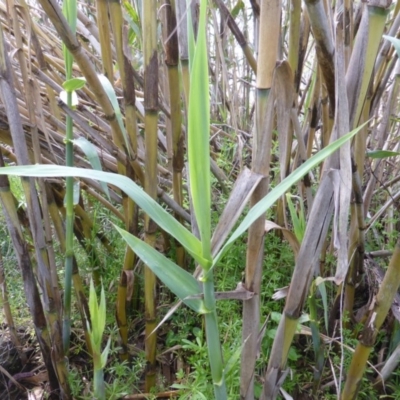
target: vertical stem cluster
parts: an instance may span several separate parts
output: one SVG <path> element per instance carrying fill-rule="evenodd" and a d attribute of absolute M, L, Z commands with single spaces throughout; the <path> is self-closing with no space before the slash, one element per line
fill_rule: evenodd
<path fill-rule="evenodd" d="M 219 400 L 227 399 L 223 354 L 217 321 L 214 270 L 227 248 L 249 228 L 244 279 L 240 399 L 254 400 L 255 367 L 259 344 L 261 282 L 263 278 L 266 200 L 271 205 L 304 176 L 299 190 L 308 213 L 304 238 L 297 255 L 286 302 L 269 357 L 260 400 L 275 399 L 288 372 L 286 362 L 305 303 L 309 305 L 315 357 L 314 395 L 319 396 L 321 378 L 325 376 L 316 287 L 311 285 L 316 275 L 334 276 L 338 289 L 329 325 L 351 329 L 355 321 L 354 309 L 364 268 L 364 246 L 369 237 L 364 221 L 381 188 L 387 191 L 388 203 L 372 216 L 371 225 L 388 210 L 385 234 L 393 240 L 395 211 L 397 163 L 377 157 L 366 169 L 370 149 L 398 151 L 396 107 L 400 76 L 391 44 L 382 45 L 382 33 L 390 26 L 389 34 L 394 37 L 400 25 L 399 4 L 389 10 L 389 1 L 371 0 L 357 9 L 350 0 L 337 1 L 334 11 L 325 0 L 306 0 L 303 10 L 300 0 L 252 0 L 257 61 L 240 26 L 247 30 L 249 7 L 239 0 L 233 8 L 224 0 L 142 0 L 134 3 L 141 10 L 134 10 L 128 2 L 96 0 L 97 17 L 92 19 L 93 6 L 88 4 L 77 10 L 76 0 L 65 0 L 63 14 L 56 0 L 38 0 L 65 46 L 63 70 L 61 49 L 48 40 L 43 55 L 37 38 L 54 30 L 29 17 L 29 6 L 22 0 L 9 0 L 2 20 L 9 33 L 7 39 L 18 60 L 19 87 L 13 80 L 3 40 L 0 44 L 0 90 L 5 112 L 0 128 L 1 152 L 20 164 L 59 162 L 65 155 L 65 165 L 89 165 L 80 152 L 73 150 L 74 135 L 88 135 L 104 168 L 125 176 L 82 173 L 87 180 L 107 175 L 112 199 L 122 204 L 122 211 L 102 197 L 98 181 L 84 182 L 85 188 L 122 221 L 134 244 L 126 248 L 117 295 L 116 317 L 122 343 L 121 360 L 128 360 L 128 287 L 132 285 L 136 253 L 146 261 L 144 276 L 147 371 L 145 389 L 149 393 L 156 385 L 156 278 L 152 271 L 171 289 L 186 304 L 204 317 L 207 345 L 215 397 Z M 71 279 L 75 288 L 89 351 L 93 354 L 95 397 L 104 398 L 104 366 L 98 349 L 92 349 L 91 325 L 86 324 L 87 305 L 73 250 L 73 233 L 96 265 L 102 262 L 92 241 L 93 225 L 82 201 L 74 204 L 74 179 L 70 169 L 51 166 L 56 177 L 68 175 L 65 192 L 57 183 L 40 180 L 21 179 L 38 267 L 33 268 L 8 180 L 0 179 L 0 197 L 23 277 L 25 290 L 54 397 L 70 398 L 64 354 L 68 356 L 71 327 Z M 367 322 L 352 361 L 342 397 L 355 400 L 365 367 L 400 280 L 399 265 L 400 250 L 398 242 L 387 273 L 367 316 Z M 245 152 L 251 147 L 253 187 L 249 192 L 239 177 L 212 240 L 210 165 L 221 184 L 217 162 L 210 155 L 210 128 L 215 155 L 233 137 L 238 141 L 233 158 L 242 169 Z M 72 78 L 73 59 L 87 81 L 79 107 L 72 109 L 72 90 L 67 91 L 67 105 L 56 102 L 65 70 L 66 80 Z M 53 249 L 49 249 L 53 236 L 50 218 L 65 255 L 65 285 L 63 322 L 57 311 L 62 308 Z M 155 250 L 157 226 L 177 240 L 176 265 Z M 338 151 L 325 152 L 327 144 L 375 115 L 374 122 Z M 296 174 L 317 149 L 329 157 L 319 172 L 311 162 L 306 173 Z M 203 273 L 195 278 L 178 266 L 185 266 L 184 245 Z M 187 137 L 188 177 L 184 177 L 185 143 L 182 125 L 182 92 L 187 110 Z M 280 199 L 274 221 L 290 230 L 285 203 Z M 226 242 L 248 198 L 255 207 Z M 159 55 L 161 44 L 164 50 L 166 83 L 159 94 Z M 145 243 L 138 239 L 138 203 L 144 212 Z M 187 178 L 191 215 L 183 213 L 183 178 Z M 269 182 L 271 169 L 281 174 L 273 180 L 284 184 L 274 197 Z M 333 252 L 337 260 L 336 272 L 319 263 Z M 154 202 L 158 193 L 173 210 L 174 218 Z M 143 43 L 144 79 L 133 69 L 140 61 Z M 163 39 L 157 38 L 157 15 L 163 16 Z M 142 85 L 144 90 L 144 111 L 134 92 Z M 144 141 L 138 133 L 137 114 L 144 119 Z M 168 170 L 158 147 L 159 140 L 167 149 Z M 98 236 L 107 252 L 114 250 L 107 238 Z M 126 177 L 142 182 L 147 195 Z M 390 184 L 380 185 L 387 175 L 396 176 Z M 173 201 L 159 186 L 173 189 Z M 192 223 L 192 233 L 183 226 L 183 218 Z M 33 57 L 25 55 L 28 42 L 32 44 Z M 297 180 L 284 181 L 292 169 Z M 251 82 L 256 72 L 256 89 L 253 95 Z M 100 282 L 100 271 L 93 271 L 94 280 Z M 128 196 L 123 189 L 131 183 L 133 188 Z M 254 111 L 254 136 L 249 132 Z M 137 24 L 141 18 L 143 42 Z M 109 80 L 96 74 L 101 68 Z M 127 11 L 128 24 L 124 21 L 123 6 Z M 239 46 L 226 49 L 235 39 Z M 387 91 L 394 75 L 397 82 Z M 208 12 L 207 5 L 213 3 L 217 6 Z M 207 34 L 216 36 L 207 44 Z M 4 15 L 13 20 L 8 27 Z M 43 12 L 32 9 L 36 18 Z M 288 61 L 276 61 L 287 54 Z M 256 97 L 253 112 L 249 104 Z M 137 46 L 131 58 L 131 45 Z M 167 140 L 159 132 L 165 129 Z M 163 122 L 157 116 L 161 109 Z M 66 233 L 61 216 L 66 220 Z"/>
<path fill-rule="evenodd" d="M 35 245 L 35 250 L 38 267 L 37 272 L 37 278 L 42 291 L 43 301 L 42 305 L 32 270 L 26 271 L 29 267 L 29 258 L 26 247 L 22 249 L 24 245 L 22 239 L 17 239 L 20 234 L 16 232 L 16 219 L 14 224 L 9 224 L 8 228 L 12 230 L 16 239 L 13 244 L 19 248 L 22 254 L 28 257 L 25 264 L 21 258 L 20 266 L 27 280 L 25 289 L 30 298 L 30 305 L 38 311 L 39 317 L 36 321 L 37 336 L 42 345 L 41 348 L 50 376 L 54 371 L 55 375 L 51 376 L 51 384 L 55 391 L 64 399 L 70 399 L 70 390 L 67 380 L 67 370 L 61 340 L 61 327 L 58 313 L 56 308 L 57 300 L 49 266 L 49 258 L 46 246 L 41 215 L 41 209 L 34 179 L 22 178 L 22 185 L 26 199 L 29 222 L 33 241 Z M 13 142 L 18 144 L 15 149 L 18 163 L 24 165 L 30 164 L 29 156 L 22 124 L 21 117 L 18 111 L 18 105 L 14 88 L 9 59 L 6 53 L 2 28 L 0 28 L 0 91 L 7 115 Z M 47 325 L 49 323 L 49 331 Z"/>

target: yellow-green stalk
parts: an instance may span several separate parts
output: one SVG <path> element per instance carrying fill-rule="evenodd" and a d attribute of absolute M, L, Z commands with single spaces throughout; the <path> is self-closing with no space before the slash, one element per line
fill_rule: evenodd
<path fill-rule="evenodd" d="M 137 154 L 137 123 L 135 103 L 135 96 L 133 70 L 131 63 L 124 52 L 123 32 L 124 24 L 121 2 L 117 0 L 108 2 L 108 3 L 116 53 L 119 69 L 120 78 L 123 91 L 125 113 L 126 129 L 129 140 L 129 148 L 124 150 L 129 155 Z M 123 267 L 118 288 L 116 315 L 118 325 L 120 332 L 122 349 L 120 355 L 122 360 L 128 359 L 128 352 L 127 347 L 128 343 L 127 314 L 128 303 L 127 299 L 126 280 L 127 274 L 131 274 L 135 263 L 135 255 L 128 245 L 126 248 Z M 133 234 L 137 234 L 137 208 L 132 200 L 122 193 L 125 213 L 125 228 Z M 126 174 L 135 180 L 133 168 L 128 165 L 126 169 Z M 138 289 L 138 285 L 134 286 Z"/>
<path fill-rule="evenodd" d="M 181 94 L 179 89 L 179 52 L 177 28 L 177 22 L 175 12 L 175 0 L 164 0 L 165 23 L 166 27 L 165 32 L 165 61 L 168 72 L 171 129 L 172 155 L 173 191 L 174 199 L 181 206 L 183 201 L 182 194 L 182 172 L 184 165 L 184 137 L 182 127 Z M 178 242 L 176 249 L 177 264 L 184 267 L 185 261 L 185 253 L 183 248 Z"/>
<path fill-rule="evenodd" d="M 158 68 L 157 45 L 157 8 L 155 0 L 148 0 L 143 3 L 143 39 L 144 69 L 144 92 L 145 126 L 145 191 L 151 198 L 156 199 L 157 195 L 157 154 L 158 150 L 157 145 L 158 141 L 157 137 L 158 109 Z M 145 388 L 148 393 L 156 385 L 156 343 L 157 337 L 154 331 L 156 327 L 156 301 L 155 294 L 156 278 L 152 270 L 146 266 L 144 271 L 145 281 L 145 311 L 146 329 L 145 348 L 147 364 L 145 383 Z M 145 217 L 145 240 L 152 248 L 155 244 L 156 236 L 156 225 L 147 214 Z"/>

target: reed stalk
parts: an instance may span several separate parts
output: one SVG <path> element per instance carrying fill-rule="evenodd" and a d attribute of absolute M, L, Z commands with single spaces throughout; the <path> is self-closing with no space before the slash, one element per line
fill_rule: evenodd
<path fill-rule="evenodd" d="M 72 177 L 67 177 L 66 182 L 65 202 L 66 214 L 65 255 L 64 288 L 63 325 L 63 349 L 65 354 L 69 354 L 71 327 L 71 304 L 72 282 L 72 277 L 74 250 L 73 245 L 74 207 L 74 181 Z M 66 150 L 66 166 L 74 166 L 73 141 L 73 122 L 71 116 L 67 114 L 66 119 L 65 144 Z M 76 34 L 77 8 L 77 4 L 75 0 L 64 0 L 63 5 L 63 12 L 66 17 L 73 34 Z M 64 47 L 65 75 L 67 81 L 73 78 L 72 70 L 73 58 L 71 53 Z M 67 105 L 70 109 L 73 106 L 72 99 L 73 92 L 70 90 L 66 90 L 67 98 Z"/>
<path fill-rule="evenodd" d="M 7 177 L 3 176 L 0 179 L 0 198 L 7 225 L 17 258 L 18 265 L 20 269 L 24 284 L 24 289 L 28 305 L 31 313 L 36 335 L 47 372 L 52 393 L 51 398 L 55 400 L 59 398 L 60 390 L 60 385 L 51 355 L 51 341 L 46 319 L 37 284 L 33 271 L 33 267 L 28 249 L 28 245 L 23 237 L 14 197 L 11 192 L 9 182 Z M 3 154 L 0 151 L 0 166 L 4 166 Z"/>
<path fill-rule="evenodd" d="M 347 375 L 346 383 L 341 396 L 342 400 L 356 400 L 362 378 L 367 365 L 368 358 L 373 349 L 379 331 L 389 311 L 400 284 L 400 240 L 398 240 L 389 264 L 383 281 L 381 284 L 374 303 L 372 309 L 370 310 L 358 343 L 354 353 L 352 359 Z"/>
<path fill-rule="evenodd" d="M 173 189 L 173 193 L 174 199 L 179 205 L 183 205 L 182 173 L 184 165 L 184 136 L 182 128 L 181 94 L 178 88 L 180 87 L 179 62 L 178 29 L 175 10 L 176 10 L 175 0 L 164 0 L 165 41 L 165 63 L 167 67 L 168 76 L 171 131 L 172 157 Z M 178 242 L 176 245 L 176 254 L 177 264 L 184 268 L 185 265 L 185 253 L 183 248 Z M 183 220 L 176 215 L 176 218 L 181 221 Z"/>
<path fill-rule="evenodd" d="M 61 398 L 70 399 L 70 389 L 67 380 L 67 370 L 61 340 L 61 327 L 58 313 L 55 307 L 57 301 L 49 268 L 49 260 L 44 235 L 39 201 L 34 181 L 30 179 L 22 178 L 22 184 L 23 190 L 26 197 L 27 209 L 32 238 L 35 244 L 36 261 L 38 265 L 37 278 L 42 290 L 43 308 L 46 318 L 37 323 L 42 326 L 45 325 L 45 330 L 49 333 L 47 344 L 42 347 L 43 358 L 50 357 L 56 371 L 57 387 L 59 391 Z M 11 134 L 14 142 L 19 144 L 16 147 L 16 156 L 19 164 L 29 164 L 29 156 L 25 138 L 22 126 L 21 116 L 18 112 L 18 107 L 9 58 L 5 50 L 3 31 L 0 26 L 0 89 L 10 127 Z M 39 296 L 32 298 L 32 301 L 40 301 Z M 52 348 L 51 354 L 47 349 Z M 30 275 L 27 279 L 31 279 Z"/>
<path fill-rule="evenodd" d="M 157 45 L 157 9 L 155 0 L 150 0 L 143 3 L 143 45 L 144 65 L 145 69 L 144 76 L 144 96 L 145 118 L 145 191 L 153 199 L 157 199 L 157 148 L 158 140 L 157 136 L 158 110 L 158 68 Z M 144 274 L 145 280 L 145 311 L 146 331 L 145 347 L 147 364 L 145 388 L 148 393 L 156 385 L 156 352 L 157 336 L 154 332 L 156 325 L 156 277 L 152 271 L 146 265 Z M 156 238 L 156 233 L 157 227 L 147 214 L 145 217 L 145 242 L 154 248 Z"/>
<path fill-rule="evenodd" d="M 255 131 L 255 136 L 253 140 L 253 160 L 252 171 L 265 177 L 255 191 L 250 201 L 251 207 L 268 193 L 269 179 L 270 152 L 264 149 L 271 149 L 273 118 L 273 98 L 271 91 L 273 74 L 278 55 L 278 48 L 280 29 L 281 0 L 265 0 L 260 3 L 261 8 L 257 66 L 257 77 Z M 240 393 L 241 399 L 250 400 L 254 399 L 254 370 L 257 352 L 258 332 L 260 324 L 260 285 L 261 281 L 264 251 L 265 219 L 263 215 L 249 229 L 246 260 L 245 283 L 245 289 L 255 293 L 253 298 L 243 303 L 243 321 L 242 338 L 243 348 L 241 358 L 241 374 Z M 268 46 L 263 44 L 269 42 Z"/>
<path fill-rule="evenodd" d="M 125 117 L 125 124 L 129 141 L 129 149 L 124 149 L 129 159 L 136 157 L 137 151 L 137 122 L 135 102 L 136 102 L 134 74 L 132 66 L 130 61 L 124 53 L 124 49 L 127 45 L 124 41 L 123 35 L 124 23 L 121 1 L 112 1 L 108 3 L 116 53 L 124 101 Z M 131 248 L 127 246 L 125 252 L 124 262 L 119 284 L 117 296 L 116 318 L 119 327 L 122 347 L 120 354 L 122 360 L 128 359 L 128 333 L 127 329 L 128 321 L 127 314 L 129 307 L 127 296 L 126 279 L 126 274 L 131 275 L 136 258 Z M 125 213 L 125 226 L 127 230 L 133 234 L 137 234 L 138 230 L 138 211 L 135 203 L 122 192 L 123 202 Z M 136 178 L 133 168 L 128 165 L 125 173 L 133 179 Z M 134 280 L 134 289 L 137 293 L 139 289 L 138 281 Z M 138 308 L 138 303 L 134 305 Z"/>

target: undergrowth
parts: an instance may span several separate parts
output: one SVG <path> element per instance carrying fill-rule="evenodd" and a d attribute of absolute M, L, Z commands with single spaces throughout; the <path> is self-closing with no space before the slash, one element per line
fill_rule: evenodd
<path fill-rule="evenodd" d="M 118 332 L 112 310 L 116 300 L 116 291 L 124 253 L 124 244 L 121 238 L 111 227 L 117 220 L 94 200 L 86 198 L 85 202 L 90 204 L 93 221 L 97 221 L 92 233 L 91 245 L 97 256 L 92 258 L 76 241 L 75 252 L 82 277 L 88 282 L 94 267 L 101 269 L 102 283 L 106 289 L 106 302 L 108 306 L 106 339 L 111 336 L 113 344 L 105 372 L 107 399 L 117 399 L 125 395 L 139 392 L 145 367 L 145 359 L 143 347 L 143 335 L 144 321 L 142 313 L 136 311 L 131 328 L 131 361 L 119 361 Z M 159 349 L 159 354 L 167 354 L 174 370 L 173 382 L 159 381 L 157 391 L 180 389 L 179 399 L 212 399 L 213 393 L 203 324 L 196 314 L 185 306 L 181 306 L 157 332 L 162 339 L 163 347 Z M 259 357 L 255 372 L 255 395 L 260 395 L 266 365 L 284 305 L 284 299 L 274 301 L 273 296 L 276 290 L 289 284 L 295 262 L 293 252 L 289 245 L 274 233 L 268 233 L 265 240 L 265 256 L 261 295 L 262 313 L 261 324 L 266 321 L 264 335 L 260 342 Z M 242 318 L 242 303 L 235 300 L 224 300 L 217 303 L 224 360 L 234 359 L 235 364 L 226 378 L 229 398 L 233 400 L 239 399 L 239 385 Z M 314 358 L 311 335 L 302 334 L 300 325 L 298 334 L 289 352 L 288 361 L 289 375 L 283 386 L 284 390 L 299 399 L 312 388 Z M 328 400 L 337 398 L 336 388 L 341 366 L 345 369 L 350 362 L 357 339 L 351 331 L 344 329 L 340 338 L 324 345 L 325 366 L 318 398 Z M 86 353 L 79 314 L 75 308 L 72 316 L 73 334 L 69 372 L 69 379 L 74 398 L 81 400 L 92 399 L 91 386 L 92 366 Z M 31 329 L 30 314 L 27 307 L 21 307 L 25 302 L 22 282 L 3 219 L 0 224 L 0 241 L 6 274 L 10 302 L 16 326 Z M 246 260 L 246 237 L 236 243 L 224 258 L 223 263 L 216 268 L 216 291 L 232 291 L 244 278 L 243 273 Z M 215 207 L 212 212 L 214 228 L 227 199 L 218 187 L 218 182 L 214 182 Z M 379 398 L 369 378 L 374 371 L 371 369 L 366 373 L 358 399 Z M 159 305 L 159 318 L 166 314 L 175 300 L 161 284 L 159 290 L 160 298 L 165 301 Z M 386 395 L 387 399 L 400 399 L 400 373 L 396 371 L 387 388 L 394 395 Z M 111 256 L 97 240 L 97 234 L 105 234 L 114 250 Z M 62 257 L 58 252 L 57 260 L 60 281 L 63 277 Z M 328 283 L 329 298 L 333 298 L 335 287 Z M 140 262 L 135 277 L 140 280 Z M 13 183 L 14 191 L 18 192 L 18 183 Z M 302 325 L 308 326 L 307 314 Z M 169 256 L 174 257 L 173 245 Z M 323 312 L 319 324 L 323 325 Z M 319 306 L 322 311 L 322 305 L 319 298 Z"/>

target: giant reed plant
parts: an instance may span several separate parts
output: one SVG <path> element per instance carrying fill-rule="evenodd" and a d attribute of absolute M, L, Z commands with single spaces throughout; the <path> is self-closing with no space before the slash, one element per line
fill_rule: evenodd
<path fill-rule="evenodd" d="M 199 84 L 194 84 L 191 89 L 192 108 L 188 119 L 193 118 L 191 126 L 193 136 L 189 142 L 192 150 L 192 160 L 189 165 L 192 184 L 192 197 L 198 201 L 193 203 L 201 235 L 199 240 L 131 180 L 125 176 L 93 170 L 56 166 L 49 167 L 41 165 L 26 167 L 8 167 L 0 169 L 0 174 L 11 174 L 27 176 L 71 176 L 101 180 L 121 188 L 164 230 L 176 238 L 199 264 L 202 270 L 201 277 L 197 279 L 157 251 L 153 247 L 120 228 L 116 228 L 125 240 L 160 279 L 174 293 L 188 306 L 205 317 L 209 358 L 216 399 L 227 399 L 224 370 L 215 304 L 213 271 L 221 262 L 229 247 L 295 183 L 357 133 L 357 129 L 344 136 L 322 150 L 307 161 L 254 206 L 236 229 L 232 231 L 228 240 L 229 231 L 223 233 L 223 241 L 212 247 L 210 219 L 204 206 L 207 201 L 205 194 L 210 193 L 209 177 L 205 177 L 209 171 L 200 167 L 208 150 L 209 125 L 204 123 L 209 112 L 207 90 L 208 92 L 207 66 L 205 47 L 206 1 L 202 1 L 198 40 L 196 47 L 191 76 Z M 197 135 L 199 126 L 204 128 L 202 135 Z M 198 152 L 204 156 L 200 161 L 196 156 Z"/>
<path fill-rule="evenodd" d="M 131 180 L 125 176 L 93 170 L 58 166 L 50 166 L 40 165 L 24 167 L 8 167 L 0 168 L 0 175 L 35 176 L 44 176 L 59 177 L 72 176 L 100 180 L 116 186 L 120 188 L 157 222 L 159 226 L 180 242 L 199 264 L 202 268 L 202 275 L 198 280 L 152 247 L 121 228 L 116 227 L 124 239 L 169 289 L 179 297 L 186 305 L 205 317 L 206 324 L 210 325 L 206 329 L 209 357 L 215 392 L 217 399 L 226 399 L 226 390 L 224 376 L 224 366 L 219 339 L 217 317 L 215 307 L 214 282 L 209 275 L 222 260 L 223 256 L 237 239 L 244 234 L 251 224 L 267 211 L 290 187 L 357 133 L 359 129 L 356 129 L 331 144 L 311 158 L 282 182 L 251 209 L 237 228 L 231 232 L 225 232 L 223 236 L 224 240 L 214 247 L 211 254 L 211 240 L 209 245 L 204 247 L 210 249 L 210 256 L 205 259 L 202 241 L 198 239 L 159 205 Z M 230 233 L 229 239 L 225 240 Z"/>
<path fill-rule="evenodd" d="M 197 15 L 185 0 L 165 1 L 162 5 L 177 13 L 176 24 L 171 13 L 164 18 L 169 25 L 162 39 L 172 46 L 177 32 L 181 66 L 177 68 L 177 48 L 166 48 L 170 94 L 156 91 L 167 86 L 161 73 L 160 84 L 149 89 L 150 63 L 162 55 L 161 47 L 154 40 L 155 8 L 152 2 L 137 2 L 148 7 L 143 17 L 143 30 L 151 25 L 153 30 L 143 35 L 145 74 L 144 83 L 139 71 L 142 42 L 134 48 L 134 56 L 130 55 L 131 35 L 124 35 L 120 3 L 97 2 L 97 25 L 92 23 L 93 9 L 84 4 L 77 11 L 77 30 L 73 32 L 54 0 L 39 0 L 75 61 L 87 83 L 79 92 L 82 100 L 76 110 L 56 103 L 54 93 L 60 93 L 65 73 L 60 46 L 46 46 L 47 38 L 54 35 L 53 28 L 36 24 L 31 33 L 37 59 L 32 61 L 32 73 L 43 85 L 49 104 L 39 122 L 40 147 L 44 163 L 64 160 L 64 121 L 60 116 L 60 109 L 74 120 L 75 134 L 90 138 L 104 168 L 122 175 L 91 171 L 80 147 L 75 151 L 73 164 L 87 169 L 39 166 L 1 171 L 33 176 L 81 177 L 82 189 L 97 199 L 124 223 L 125 230 L 119 230 L 132 249 L 127 250 L 121 275 L 117 316 L 123 345 L 122 358 L 128 358 L 128 326 L 126 278 L 132 271 L 134 251 L 147 263 L 146 293 L 154 294 L 154 273 L 186 304 L 204 317 L 213 381 L 217 398 L 225 398 L 224 377 L 227 363 L 222 358 L 214 296 L 216 268 L 224 268 L 223 256 L 231 244 L 252 225 L 249 237 L 246 269 L 241 390 L 242 398 L 254 399 L 253 380 L 260 380 L 254 368 L 259 341 L 261 277 L 265 211 L 280 199 L 276 222 L 289 228 L 282 196 L 304 175 L 304 181 L 298 185 L 298 194 L 304 199 L 307 216 L 306 228 L 283 314 L 270 355 L 263 396 L 268 399 L 277 396 L 286 373 L 287 356 L 311 287 L 310 308 L 316 367 L 313 392 L 318 396 L 321 378 L 331 373 L 323 368 L 320 338 L 325 325 L 316 320 L 322 314 L 315 296 L 314 273 L 325 279 L 335 276 L 339 285 L 330 316 L 330 331 L 342 318 L 341 300 L 349 318 L 345 328 L 352 329 L 355 318 L 355 306 L 364 263 L 364 249 L 371 244 L 365 221 L 367 211 L 374 214 L 372 205 L 379 208 L 370 223 L 373 230 L 396 198 L 396 164 L 376 159 L 369 167 L 366 158 L 366 147 L 396 151 L 398 122 L 389 116 L 395 113 L 399 85 L 390 47 L 381 45 L 381 33 L 386 26 L 395 33 L 399 23 L 399 4 L 390 10 L 376 2 L 361 5 L 351 16 L 351 2 L 338 3 L 335 10 L 328 10 L 322 2 L 306 2 L 307 13 L 297 1 L 251 1 L 258 51 L 257 68 L 249 47 L 249 9 L 238 3 L 230 14 L 228 4 L 216 0 L 221 16 L 213 9 L 206 24 L 206 1 L 202 0 L 198 32 L 192 27 L 197 25 Z M 36 277 L 29 273 L 29 253 L 23 244 L 21 230 L 9 192 L 7 188 L 2 195 L 4 207 L 12 218 L 8 225 L 30 296 L 27 301 L 36 314 L 35 324 L 52 388 L 66 392 L 64 356 L 57 346 L 57 317 L 45 301 L 54 294 L 45 292 L 41 304 L 35 281 L 54 284 L 54 276 L 43 268 L 44 242 L 33 230 L 40 272 Z M 237 142 L 238 159 L 246 151 L 253 150 L 252 171 L 240 174 L 216 230 L 211 236 L 210 207 L 210 141 L 217 149 L 220 135 Z M 375 340 L 373 327 L 382 326 L 391 302 L 386 284 L 396 280 L 397 249 L 381 289 L 377 294 L 379 301 L 366 317 L 367 324 L 351 365 L 343 396 L 355 399 L 364 368 L 356 368 L 367 360 Z M 152 246 L 156 224 L 179 242 L 199 265 L 200 274 L 190 275 L 155 250 L 127 232 L 137 234 L 133 210 L 135 203 L 146 212 L 146 242 Z M 182 175 L 183 143 L 177 73 L 183 86 L 188 113 L 188 180 L 193 207 L 191 217 L 179 207 Z M 10 137 L 10 129 L 0 125 L 1 150 L 9 159 L 28 164 L 40 160 L 13 154 L 11 143 L 23 143 L 23 135 Z M 154 384 L 155 348 L 155 313 L 147 312 L 147 340 L 150 366 L 146 389 Z M 368 120 L 373 113 L 378 117 L 354 138 L 352 158 L 349 143 L 325 163 L 320 179 L 314 167 L 348 139 L 347 132 Z M 75 233 L 83 244 L 91 227 L 88 215 L 77 203 Z M 7 87 L 2 88 L 12 134 L 17 133 L 13 108 L 28 116 L 22 101 L 10 108 Z M 254 137 L 249 141 L 254 92 L 251 87 L 252 71 L 257 71 Z M 62 222 L 49 199 L 49 208 L 57 234 L 62 241 Z M 63 215 L 63 191 L 52 181 L 47 190 L 53 193 Z M 95 180 L 110 182 L 110 199 L 123 204 L 122 212 L 103 195 L 104 187 Z M 157 195 L 183 219 L 178 221 L 157 205 Z M 233 227 L 251 196 L 252 209 L 235 231 Z M 269 189 L 270 165 L 280 169 L 274 190 Z M 240 60 L 237 52 L 225 24 L 232 30 L 246 57 Z M 380 195 L 390 186 L 393 199 L 387 194 L 387 206 L 377 206 L 376 195 Z M 169 157 L 172 148 L 173 170 L 166 171 L 162 149 L 164 144 Z M 334 271 L 324 260 L 335 255 L 334 247 L 338 245 L 338 270 Z M 104 84 L 105 80 L 96 73 L 102 67 L 114 96 L 111 101 Z M 135 133 L 136 116 L 143 121 L 144 139 Z M 164 122 L 171 125 L 171 136 L 165 145 L 163 138 Z M 381 94 L 395 76 L 389 101 Z M 146 310 L 155 311 L 156 299 L 147 297 Z M 352 192 L 355 200 L 348 229 L 349 199 Z M 24 68 L 14 67 L 17 78 L 21 68 L 25 83 L 30 81 Z M 206 49 L 207 29 L 209 38 L 218 30 L 220 37 L 208 41 L 209 55 Z M 131 181 L 122 174 L 138 180 L 150 197 Z M 139 97 L 145 96 L 145 111 L 135 96 L 135 90 Z M 175 201 L 165 193 L 167 187 L 173 187 Z M 332 218 L 340 229 L 330 235 Z M 28 52 L 21 39 L 18 54 Z M 46 62 L 41 57 L 40 43 L 45 47 Z M 17 16 L 9 35 L 16 35 Z M 37 92 L 35 100 L 39 111 L 42 100 Z M 191 218 L 192 233 L 183 224 Z M 114 83 L 119 68 L 121 87 Z M 31 127 L 24 126 L 28 144 Z M 66 89 L 73 90 L 71 81 L 67 78 Z M 17 8 L 27 21 L 25 8 Z M 103 244 L 110 252 L 113 248 L 103 239 Z M 276 64 L 287 53 L 289 60 Z M 394 179 L 383 185 L 391 173 Z M 34 220 L 40 225 L 40 211 Z M 76 300 L 82 299 L 82 286 Z M 340 140 L 327 147 L 336 137 Z"/>

